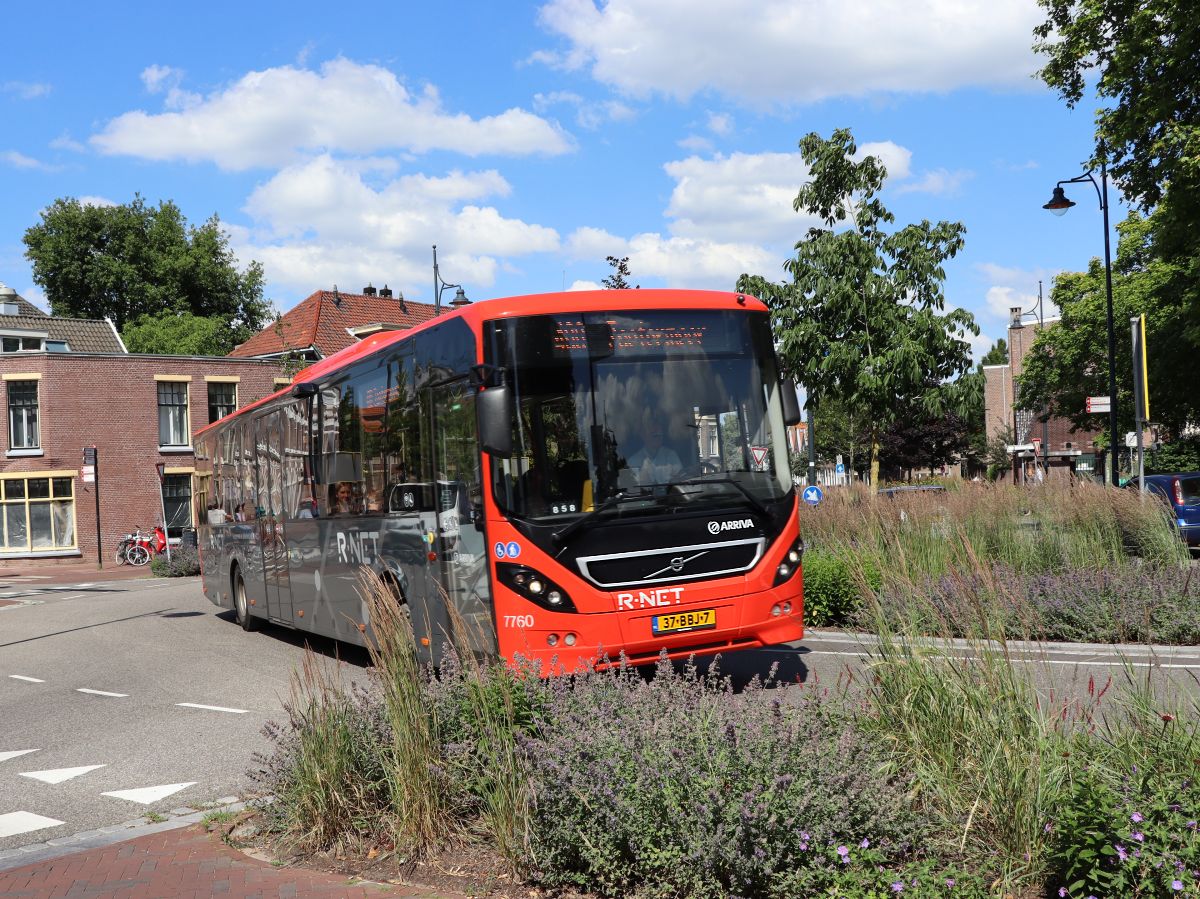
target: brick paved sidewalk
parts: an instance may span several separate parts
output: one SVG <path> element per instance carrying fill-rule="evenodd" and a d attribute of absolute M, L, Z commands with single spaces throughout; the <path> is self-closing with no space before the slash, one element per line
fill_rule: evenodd
<path fill-rule="evenodd" d="M 384 899 L 388 897 L 425 897 L 429 899 L 448 895 L 415 888 L 365 883 L 357 884 L 343 876 L 279 867 L 243 855 L 196 825 L 174 829 L 6 871 L 0 871 L 0 899 L 49 899 L 53 897 L 83 897 L 89 899 L 200 899 L 217 896 L 245 899 L 249 897 L 348 897 L 352 899 Z"/>

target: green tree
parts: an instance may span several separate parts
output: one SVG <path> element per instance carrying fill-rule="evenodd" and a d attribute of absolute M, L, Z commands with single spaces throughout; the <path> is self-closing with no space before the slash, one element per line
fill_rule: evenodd
<path fill-rule="evenodd" d="M 1005 339 L 1000 337 L 984 356 L 980 362 L 980 366 L 1003 365 L 1008 364 L 1008 347 Z"/>
<path fill-rule="evenodd" d="M 1116 361 L 1118 392 L 1118 429 L 1124 431 L 1133 429 L 1132 358 L 1129 318 L 1144 313 L 1147 317 L 1147 364 L 1152 419 L 1164 425 L 1172 436 L 1179 436 L 1189 424 L 1200 421 L 1200 395 L 1195 388 L 1194 368 L 1195 348 L 1186 331 L 1192 316 L 1186 295 L 1167 287 L 1179 277 L 1178 266 L 1159 257 L 1154 249 L 1156 213 L 1147 219 L 1134 212 L 1118 226 L 1119 240 L 1113 267 L 1114 320 L 1117 326 Z M 1025 361 L 1019 383 L 1020 404 L 1026 408 L 1048 407 L 1050 414 L 1068 419 L 1079 429 L 1103 426 L 1104 420 L 1085 412 L 1086 396 L 1108 394 L 1106 347 L 1107 333 L 1105 275 L 1102 261 L 1093 258 L 1087 272 L 1059 274 L 1055 279 L 1050 298 L 1061 308 L 1061 321 L 1040 331 Z"/>
<path fill-rule="evenodd" d="M 847 472 L 857 472 L 865 468 L 864 459 L 869 465 L 870 434 L 866 426 L 867 416 L 839 396 L 831 396 L 813 411 L 814 446 L 818 461 L 827 464 L 835 462 L 838 456 L 842 456 Z"/>
<path fill-rule="evenodd" d="M 85 205 L 72 198 L 60 198 L 41 212 L 41 222 L 25 231 L 26 256 L 32 263 L 34 280 L 44 289 L 54 315 L 91 318 L 111 318 L 119 331 L 138 321 L 138 340 L 149 323 L 142 317 L 169 314 L 219 319 L 230 332 L 231 346 L 243 341 L 261 328 L 269 307 L 262 299 L 263 277 L 261 265 L 254 261 L 241 271 L 216 215 L 199 227 L 190 227 L 178 207 L 168 200 L 152 208 L 137 194 L 131 203 L 114 206 Z"/>
<path fill-rule="evenodd" d="M 227 322 L 218 316 L 201 317 L 188 313 L 174 313 L 168 312 L 155 316 L 143 315 L 125 327 L 122 333 L 123 342 L 131 353 L 168 354 L 211 356 L 226 356 L 241 342 L 230 329 Z"/>
<path fill-rule="evenodd" d="M 631 275 L 628 265 L 628 257 L 619 258 L 611 255 L 606 257 L 606 261 L 614 269 L 613 273 L 603 279 L 601 284 L 607 289 L 628 289 L 641 285 L 631 285 L 629 281 Z"/>
<path fill-rule="evenodd" d="M 942 412 L 949 393 L 927 388 L 961 376 L 970 367 L 970 350 L 963 335 L 979 333 L 973 317 L 963 309 L 944 313 L 943 264 L 963 247 L 965 228 L 961 223 L 924 221 L 895 230 L 886 229 L 896 221 L 878 197 L 886 178 L 886 168 L 872 155 L 859 159 L 851 131 L 838 128 L 827 141 L 814 132 L 800 140 L 801 153 L 809 169 L 810 180 L 800 188 L 793 207 L 820 219 L 824 227 L 812 227 L 796 245 L 796 256 L 784 264 L 791 283 L 776 284 L 761 276 L 742 275 L 736 289 L 758 295 L 770 305 L 783 366 L 802 381 L 815 408 L 837 395 L 863 412 L 870 432 L 872 483 L 878 482 L 879 437 L 904 401 L 919 400 L 930 415 Z"/>
<path fill-rule="evenodd" d="M 1039 76 L 1073 108 L 1082 102 L 1090 85 L 1102 103 L 1096 114 L 1094 163 L 1105 159 L 1124 194 L 1138 204 L 1143 212 L 1156 211 L 1155 252 L 1176 267 L 1157 289 L 1183 298 L 1189 314 L 1180 326 L 1195 349 L 1200 350 L 1200 233 L 1194 226 L 1200 218 L 1200 92 L 1194 88 L 1200 81 L 1200 19 L 1191 3 L 1167 0 L 1039 0 L 1047 18 L 1035 31 L 1035 48 L 1047 57 Z"/>

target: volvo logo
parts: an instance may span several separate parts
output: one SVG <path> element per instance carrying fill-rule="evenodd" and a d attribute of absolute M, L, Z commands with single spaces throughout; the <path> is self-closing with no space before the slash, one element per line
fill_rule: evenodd
<path fill-rule="evenodd" d="M 724 531 L 738 530 L 755 527 L 752 519 L 741 519 L 720 522 L 716 521 L 710 521 L 707 525 L 707 529 L 710 534 L 716 535 Z"/>
<path fill-rule="evenodd" d="M 687 557 L 678 556 L 671 559 L 668 565 L 645 576 L 645 580 L 650 580 L 671 571 L 677 575 L 691 561 L 707 553 L 707 549 L 699 552 Z"/>

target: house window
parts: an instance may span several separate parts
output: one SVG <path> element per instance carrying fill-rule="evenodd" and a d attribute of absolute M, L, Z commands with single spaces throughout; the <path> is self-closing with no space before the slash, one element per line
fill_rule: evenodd
<path fill-rule="evenodd" d="M 159 429 L 159 442 L 161 446 L 188 446 L 190 437 L 188 426 L 188 385 L 183 382 L 172 382 L 162 381 L 157 383 L 158 395 Z"/>
<path fill-rule="evenodd" d="M 0 551 L 9 553 L 53 550 L 75 547 L 75 527 L 73 477 L 15 476 L 0 480 Z"/>
<path fill-rule="evenodd" d="M 236 410 L 236 384 L 229 382 L 208 382 L 209 423 L 212 423 Z"/>
<path fill-rule="evenodd" d="M 35 449 L 40 446 L 38 422 L 38 383 L 35 379 L 28 381 L 10 381 L 7 384 L 9 409 L 9 449 Z"/>
<path fill-rule="evenodd" d="M 44 338 L 40 337 L 20 337 L 6 336 L 0 339 L 0 350 L 4 353 L 15 353 L 25 351 L 41 351 L 44 347 Z"/>
<path fill-rule="evenodd" d="M 163 481 L 163 504 L 166 517 L 166 529 L 169 538 L 180 538 L 184 528 L 191 527 L 191 474 L 165 474 Z"/>

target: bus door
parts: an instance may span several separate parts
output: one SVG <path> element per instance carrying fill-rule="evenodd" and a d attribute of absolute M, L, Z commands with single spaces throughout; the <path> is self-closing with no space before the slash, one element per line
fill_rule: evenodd
<path fill-rule="evenodd" d="M 283 470 L 283 430 L 282 411 L 276 410 L 257 418 L 255 422 L 256 467 L 258 490 L 258 507 L 256 511 L 256 536 L 262 552 L 266 599 L 269 618 L 289 625 L 293 624 L 293 613 L 284 525 Z"/>
<path fill-rule="evenodd" d="M 456 640 L 463 648 L 478 654 L 494 655 L 497 651 L 495 623 L 487 571 L 486 540 L 483 532 L 482 493 L 474 391 L 465 378 L 432 389 L 435 484 L 438 529 L 436 542 L 442 581 L 448 601 L 453 609 L 452 626 L 457 627 Z"/>

